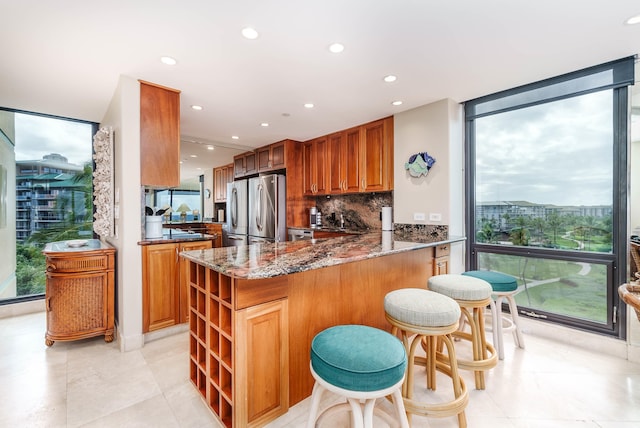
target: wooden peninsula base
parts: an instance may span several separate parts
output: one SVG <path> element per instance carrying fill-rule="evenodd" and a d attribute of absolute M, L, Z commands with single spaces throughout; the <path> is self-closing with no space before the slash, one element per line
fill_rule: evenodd
<path fill-rule="evenodd" d="M 391 290 L 410 287 L 424 288 L 433 271 L 434 247 L 427 247 L 414 250 L 262 279 L 250 279 L 228 276 L 191 259 L 189 263 L 190 325 L 190 378 L 210 408 L 227 427 L 259 427 L 287 412 L 289 408 L 311 394 L 313 383 L 309 370 L 310 343 L 315 335 L 328 327 L 343 324 L 363 324 L 391 331 L 384 317 L 383 298 Z"/>

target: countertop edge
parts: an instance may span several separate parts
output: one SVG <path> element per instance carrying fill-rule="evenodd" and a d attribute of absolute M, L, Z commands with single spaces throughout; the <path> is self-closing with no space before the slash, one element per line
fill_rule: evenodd
<path fill-rule="evenodd" d="M 213 251 L 223 251 L 230 248 L 237 252 L 239 247 L 226 247 L 214 249 L 189 251 L 181 252 L 180 256 L 213 270 L 232 277 L 244 279 L 262 279 L 297 273 L 327 267 L 405 252 L 465 241 L 467 237 L 461 236 L 452 236 L 445 239 L 429 242 L 421 242 L 397 239 L 392 240 L 394 248 L 376 250 L 349 256 L 341 257 L 329 252 L 322 258 L 305 264 L 291 265 L 284 263 L 273 262 L 268 265 L 268 269 L 258 267 L 251 269 L 237 267 L 227 268 L 218 264 L 208 262 L 205 258 L 208 254 L 213 255 Z M 349 243 L 358 238 L 353 236 L 344 237 L 319 239 L 316 241 L 326 241 L 335 240 L 336 245 Z M 258 251 L 258 246 L 263 244 L 252 244 L 247 246 L 251 252 L 251 247 Z M 268 245 L 275 245 L 274 250 L 279 244 L 285 249 L 288 242 Z M 311 241 L 307 241 L 309 246 L 313 245 Z M 302 241 L 296 241 L 300 246 Z"/>

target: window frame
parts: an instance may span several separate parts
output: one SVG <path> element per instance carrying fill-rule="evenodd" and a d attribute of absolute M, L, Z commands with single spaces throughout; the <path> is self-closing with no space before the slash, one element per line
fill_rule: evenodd
<path fill-rule="evenodd" d="M 633 84 L 633 72 L 635 57 L 629 57 L 522 86 L 468 101 L 464 103 L 465 111 L 465 194 L 465 226 L 468 236 L 465 258 L 465 270 L 473 270 L 478 268 L 478 257 L 480 253 L 507 254 L 517 256 L 564 260 L 576 260 L 606 264 L 608 277 L 606 302 L 607 308 L 607 324 L 596 323 L 558 314 L 535 310 L 535 312 L 521 311 L 521 315 L 578 329 L 614 336 L 621 339 L 626 338 L 626 310 L 620 310 L 621 303 L 617 291 L 617 286 L 625 282 L 628 276 L 627 269 L 628 244 L 627 233 L 627 214 L 629 130 L 628 126 L 629 98 L 628 85 Z M 580 96 L 604 90 L 612 90 L 613 118 L 612 124 L 613 136 L 612 147 L 613 151 L 612 220 L 612 253 L 579 252 L 531 247 L 507 246 L 476 242 L 476 161 L 475 138 L 476 134 L 475 119 L 533 106 L 545 104 L 562 99 Z M 608 84 L 529 102 L 476 114 L 476 108 L 478 104 L 513 96 L 597 73 L 604 70 L 612 70 L 618 80 Z"/>

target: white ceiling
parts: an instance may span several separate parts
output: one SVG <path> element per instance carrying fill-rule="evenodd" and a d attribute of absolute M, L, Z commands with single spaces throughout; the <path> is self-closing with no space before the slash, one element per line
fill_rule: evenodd
<path fill-rule="evenodd" d="M 302 141 L 446 98 L 462 101 L 638 53 L 640 49 L 640 25 L 624 25 L 625 19 L 640 13 L 638 0 L 540 0 L 536 1 L 490 0 L 437 1 L 433 0 L 132 0 L 65 0 L 54 2 L 35 0 L 0 0 L 3 19 L 0 28 L 0 107 L 4 107 L 100 122 L 114 93 L 120 75 L 131 76 L 181 90 L 181 116 L 183 179 L 204 173 L 195 167 L 209 168 L 229 163 L 234 153 L 289 138 Z M 247 25 L 261 33 L 257 40 L 246 40 L 239 32 Z M 331 54 L 326 48 L 335 41 L 347 46 L 342 54 Z M 158 58 L 164 54 L 178 59 L 177 66 L 162 65 Z M 388 85 L 381 78 L 393 73 L 399 80 Z M 205 108 L 197 113 L 189 107 L 195 103 Z M 312 110 L 302 107 L 307 101 L 316 104 Z M 390 105 L 395 99 L 404 101 L 398 108 Z M 211 152 L 205 149 L 209 142 L 217 148 Z M 269 122 L 269 128 L 261 127 L 260 122 Z"/>

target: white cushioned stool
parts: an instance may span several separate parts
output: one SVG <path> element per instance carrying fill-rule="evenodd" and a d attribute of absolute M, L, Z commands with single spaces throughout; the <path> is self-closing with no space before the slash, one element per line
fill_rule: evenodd
<path fill-rule="evenodd" d="M 312 394 L 310 411 L 307 427 L 321 426 L 322 419 L 338 410 L 351 410 L 353 428 L 373 428 L 373 417 L 374 411 L 393 426 L 389 415 L 374 406 L 377 399 L 392 396 L 401 428 L 410 428 L 403 402 L 401 391 L 407 364 L 406 352 L 398 338 L 382 330 L 362 325 L 339 325 L 325 330 L 317 334 L 312 341 L 310 368 L 315 381 Z M 347 402 L 332 406 L 325 410 L 318 416 L 320 402 L 323 394 L 327 390 L 347 398 Z M 359 403 L 364 400 L 364 410 Z"/>
<path fill-rule="evenodd" d="M 455 351 L 451 335 L 457 330 L 461 311 L 459 306 L 452 298 L 424 289 L 408 288 L 392 291 L 385 296 L 384 303 L 386 318 L 393 327 L 392 334 L 400 334 L 408 355 L 407 373 L 402 391 L 407 413 L 430 417 L 440 417 L 457 416 L 459 428 L 467 427 L 465 412 L 468 401 L 468 393 L 463 380 L 459 375 Z M 415 364 L 425 366 L 427 373 L 427 389 L 436 391 L 436 370 L 450 377 L 452 381 L 454 397 L 449 401 L 434 403 L 425 403 L 413 399 L 414 388 L 413 369 Z M 426 344 L 426 358 L 415 355 L 417 345 L 424 340 Z M 441 356 L 444 349 L 438 349 L 438 341 L 446 345 L 448 357 L 445 361 Z"/>
<path fill-rule="evenodd" d="M 492 324 L 493 342 L 498 351 L 499 359 L 504 360 L 503 331 L 512 331 L 516 346 L 523 349 L 525 348 L 524 341 L 519 323 L 518 308 L 514 297 L 518 290 L 517 280 L 512 276 L 497 272 L 482 270 L 472 270 L 461 274 L 485 280 L 492 286 L 492 293 L 495 297 L 494 305 L 492 305 Z M 502 301 L 506 298 L 509 306 L 510 316 L 505 315 L 502 311 Z"/>
<path fill-rule="evenodd" d="M 492 290 L 491 285 L 484 280 L 468 276 L 452 274 L 445 274 L 430 277 L 428 281 L 428 289 L 452 298 L 459 304 L 463 319 L 470 326 L 471 332 L 466 332 L 461 329 L 455 332 L 453 336 L 470 341 L 472 345 L 473 360 L 458 359 L 458 364 L 460 368 L 474 371 L 476 389 L 483 390 L 485 386 L 484 371 L 491 369 L 497 364 L 497 354 L 494 346 L 486 341 L 485 330 L 484 309 L 492 304 L 491 294 Z"/>

